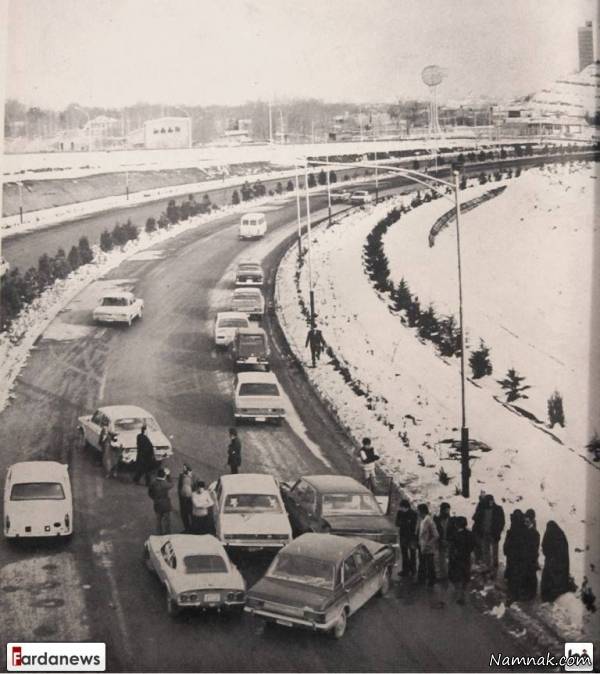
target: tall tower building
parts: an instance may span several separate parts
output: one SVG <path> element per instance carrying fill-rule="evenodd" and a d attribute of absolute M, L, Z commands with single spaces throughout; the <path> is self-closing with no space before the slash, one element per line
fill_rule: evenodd
<path fill-rule="evenodd" d="M 586 21 L 585 26 L 578 28 L 578 43 L 579 65 L 579 70 L 582 70 L 589 65 L 594 62 L 594 49 L 593 26 L 592 21 Z"/>

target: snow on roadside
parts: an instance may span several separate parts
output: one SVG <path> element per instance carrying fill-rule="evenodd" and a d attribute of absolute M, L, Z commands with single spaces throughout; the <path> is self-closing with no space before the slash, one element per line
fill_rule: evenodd
<path fill-rule="evenodd" d="M 527 420 L 497 403 L 487 390 L 468 384 L 468 420 L 473 438 L 480 442 L 483 449 L 474 451 L 471 497 L 468 502 L 454 492 L 460 484 L 460 464 L 454 459 L 451 442 L 459 437 L 460 415 L 460 384 L 458 362 L 438 357 L 432 345 L 422 343 L 378 297 L 363 270 L 362 248 L 372 228 L 401 198 L 363 213 L 344 218 L 338 225 L 313 232 L 313 258 L 316 310 L 324 337 L 364 394 L 356 394 L 325 356 L 315 369 L 306 369 L 311 382 L 332 403 L 340 419 L 357 441 L 368 434 L 382 456 L 383 467 L 417 500 L 428 501 L 435 510 L 442 500 L 450 502 L 455 512 L 471 518 L 480 490 L 494 494 L 508 515 L 514 508 L 535 508 L 542 535 L 547 521 L 552 518 L 567 532 L 571 553 L 571 572 L 579 586 L 587 575 L 597 597 L 599 593 L 597 571 L 600 567 L 600 541 L 597 514 L 586 507 L 586 500 L 594 502 L 582 487 L 590 473 L 589 488 L 600 494 L 600 473 Z M 282 261 L 277 278 L 278 314 L 291 347 L 305 367 L 310 357 L 303 345 L 308 325 L 299 310 L 297 286 L 297 252 L 293 247 Z M 567 618 L 574 631 L 593 630 L 580 600 L 575 601 Z M 389 231 L 407 226 L 410 216 L 422 210 L 430 212 L 429 227 L 448 206 L 437 200 L 402 217 Z M 299 282 L 306 303 L 307 264 L 302 265 Z M 448 486 L 441 483 L 437 474 L 441 468 L 451 477 Z M 422 250 L 408 250 L 417 264 L 424 257 Z M 431 274 L 431 283 L 446 284 L 444 275 Z M 480 189 L 475 188 L 464 198 L 472 198 Z"/>

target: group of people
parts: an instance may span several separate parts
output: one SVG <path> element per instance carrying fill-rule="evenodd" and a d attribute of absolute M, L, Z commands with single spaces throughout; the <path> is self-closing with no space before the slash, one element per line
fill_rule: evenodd
<path fill-rule="evenodd" d="M 473 525 L 470 531 L 466 517 L 452 515 L 450 504 L 441 503 L 438 515 L 432 516 L 426 504 L 419 504 L 415 511 L 406 499 L 401 501 L 396 517 L 399 536 L 401 559 L 401 577 L 417 577 L 417 582 L 433 586 L 438 580 L 451 582 L 455 586 L 456 602 L 465 603 L 465 594 L 472 577 L 473 559 L 485 578 L 492 580 L 496 578 L 499 566 L 499 545 L 505 525 L 504 510 L 490 494 L 481 493 L 473 518 Z M 538 586 L 540 536 L 536 524 L 535 512 L 531 508 L 524 513 L 516 509 L 511 516 L 503 547 L 506 562 L 504 576 L 507 583 L 507 603 L 536 598 Z M 541 601 L 553 601 L 562 594 L 573 589 L 569 571 L 569 556 L 566 536 L 556 522 L 549 521 L 541 545 L 545 561 L 541 579 Z"/>

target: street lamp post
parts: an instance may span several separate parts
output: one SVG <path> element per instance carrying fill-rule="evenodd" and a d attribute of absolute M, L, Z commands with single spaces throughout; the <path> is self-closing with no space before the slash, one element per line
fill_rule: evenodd
<path fill-rule="evenodd" d="M 315 310 L 313 281 L 312 270 L 312 256 L 311 233 L 311 226 L 310 203 L 309 194 L 308 171 L 308 161 L 305 162 L 305 184 L 306 206 L 307 234 L 308 271 L 309 287 L 310 321 L 310 326 L 311 330 L 315 330 Z M 311 349 L 312 362 L 312 366 L 316 367 L 315 349 Z"/>
<path fill-rule="evenodd" d="M 328 156 L 326 156 L 326 183 L 327 187 L 328 205 L 328 218 L 329 226 L 331 226 L 332 222 L 331 198 L 330 181 L 330 172 L 328 164 Z"/>
<path fill-rule="evenodd" d="M 297 214 L 298 236 L 298 251 L 299 257 L 301 260 L 302 252 L 302 238 L 301 215 L 301 209 L 300 196 L 299 183 L 298 166 L 299 165 L 295 164 L 295 186 L 296 198 Z"/>

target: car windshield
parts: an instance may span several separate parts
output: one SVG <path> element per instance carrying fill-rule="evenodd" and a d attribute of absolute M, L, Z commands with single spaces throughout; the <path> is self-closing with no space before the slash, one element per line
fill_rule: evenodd
<path fill-rule="evenodd" d="M 364 515 L 380 515 L 381 511 L 373 495 L 352 493 L 346 494 L 340 493 L 323 494 L 322 507 L 322 511 L 323 515 L 349 514 Z"/>
<path fill-rule="evenodd" d="M 102 300 L 102 306 L 128 306 L 129 302 L 128 302 L 127 298 L 121 297 L 104 297 Z"/>
<path fill-rule="evenodd" d="M 267 577 L 278 579 L 325 589 L 333 590 L 335 573 L 335 568 L 333 563 L 317 559 L 289 554 L 280 553 L 275 559 L 271 567 L 267 573 Z"/>
<path fill-rule="evenodd" d="M 132 431 L 140 429 L 145 424 L 149 430 L 157 431 L 158 427 L 154 419 L 150 417 L 145 418 L 133 417 L 128 417 L 126 418 L 121 418 L 115 421 L 115 430 L 126 431 Z"/>
<path fill-rule="evenodd" d="M 257 300 L 260 295 L 258 293 L 246 291 L 244 292 L 236 292 L 234 295 L 234 299 L 236 299 L 253 300 L 253 301 Z"/>
<path fill-rule="evenodd" d="M 238 272 L 239 274 L 250 275 L 259 275 L 262 273 L 260 269 L 255 266 L 251 265 L 247 265 L 249 266 L 245 266 L 238 268 Z"/>
<path fill-rule="evenodd" d="M 226 496 L 223 513 L 259 512 L 282 513 L 281 503 L 276 496 L 268 494 L 255 494 L 244 493 L 240 494 L 231 494 Z"/>
<path fill-rule="evenodd" d="M 227 573 L 227 567 L 225 562 L 220 555 L 189 555 L 183 557 L 183 563 L 186 574 L 219 573 Z"/>
<path fill-rule="evenodd" d="M 218 328 L 231 328 L 248 327 L 248 321 L 243 318 L 226 318 L 224 319 L 220 319 L 218 323 Z"/>
<path fill-rule="evenodd" d="M 65 496 L 63 488 L 60 483 L 50 482 L 30 482 L 26 483 L 20 483 L 14 484 L 11 491 L 10 500 L 13 501 L 36 500 L 64 500 Z"/>
<path fill-rule="evenodd" d="M 245 383 L 240 386 L 239 395 L 242 396 L 279 396 L 279 391 L 276 384 L 266 383 Z"/>

